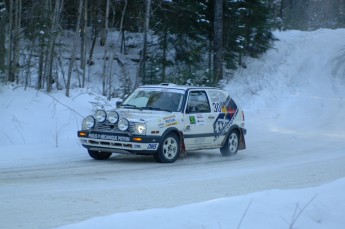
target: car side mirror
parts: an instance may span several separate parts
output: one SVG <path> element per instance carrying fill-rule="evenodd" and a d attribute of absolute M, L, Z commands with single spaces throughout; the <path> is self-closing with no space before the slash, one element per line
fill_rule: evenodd
<path fill-rule="evenodd" d="M 187 113 L 195 113 L 199 111 L 199 108 L 195 106 L 188 106 L 187 109 Z"/>
<path fill-rule="evenodd" d="M 121 106 L 122 102 L 123 101 L 117 101 L 116 104 L 116 108 L 119 108 Z"/>

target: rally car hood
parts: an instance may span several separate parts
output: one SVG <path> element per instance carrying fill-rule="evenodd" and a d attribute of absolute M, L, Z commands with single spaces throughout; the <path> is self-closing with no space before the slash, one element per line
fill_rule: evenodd
<path fill-rule="evenodd" d="M 116 113 L 117 111 L 121 120 L 121 118 L 125 118 L 133 122 L 143 122 L 143 123 L 154 120 L 160 120 L 170 116 L 174 115 L 175 112 L 161 111 L 144 110 L 134 109 L 129 109 L 119 108 L 121 109 L 116 109 Z"/>

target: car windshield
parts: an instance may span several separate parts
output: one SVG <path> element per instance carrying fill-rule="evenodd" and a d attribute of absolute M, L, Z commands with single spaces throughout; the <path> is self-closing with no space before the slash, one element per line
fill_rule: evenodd
<path fill-rule="evenodd" d="M 155 89 L 149 88 L 139 88 L 132 93 L 121 105 L 123 107 L 137 109 L 161 110 L 172 112 L 177 112 L 181 111 L 183 99 L 184 91 L 156 88 Z"/>

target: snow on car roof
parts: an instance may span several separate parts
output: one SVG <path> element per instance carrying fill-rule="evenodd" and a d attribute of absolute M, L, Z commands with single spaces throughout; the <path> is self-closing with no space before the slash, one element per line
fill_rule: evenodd
<path fill-rule="evenodd" d="M 162 84 L 152 85 L 143 85 L 139 87 L 142 88 L 162 88 L 179 89 L 185 90 L 192 89 L 216 89 L 221 90 L 220 88 L 205 86 L 201 86 L 183 85 L 178 85 L 170 83 L 160 83 Z"/>

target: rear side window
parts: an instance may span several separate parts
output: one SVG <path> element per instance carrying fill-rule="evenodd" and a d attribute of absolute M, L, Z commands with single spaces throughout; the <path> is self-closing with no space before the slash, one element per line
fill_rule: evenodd
<path fill-rule="evenodd" d="M 208 99 L 207 95 L 205 91 L 190 91 L 189 94 L 188 98 L 187 105 L 186 113 L 208 113 L 210 112 L 210 108 Z"/>
<path fill-rule="evenodd" d="M 226 91 L 214 89 L 212 90 L 208 90 L 208 95 L 209 95 L 213 111 L 216 112 L 229 113 L 233 113 L 236 111 L 237 107 L 236 103 L 234 101 L 229 95 Z"/>
<path fill-rule="evenodd" d="M 236 112 L 237 108 L 237 106 L 233 99 L 232 100 L 229 96 L 224 104 L 228 113 L 230 113 L 232 115 Z"/>

